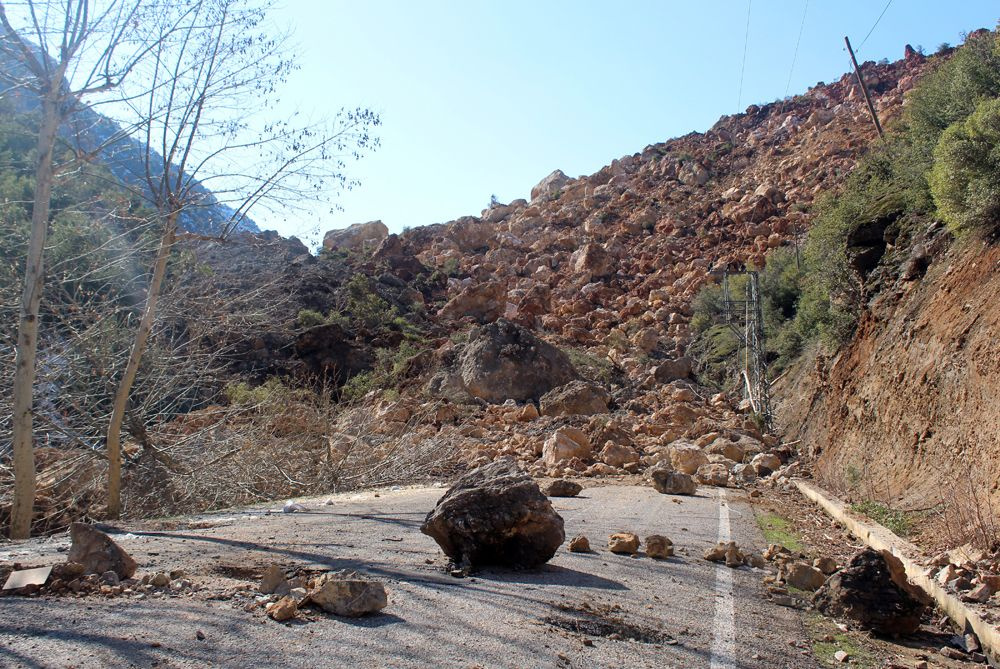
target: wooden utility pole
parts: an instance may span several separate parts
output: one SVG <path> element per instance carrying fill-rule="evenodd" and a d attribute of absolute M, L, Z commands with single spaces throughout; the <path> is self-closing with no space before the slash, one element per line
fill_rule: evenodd
<path fill-rule="evenodd" d="M 862 92 L 876 129 L 880 138 L 884 139 L 884 133 L 863 78 L 852 47 L 848 37 L 846 35 L 844 40 L 852 61 L 858 82 Z"/>

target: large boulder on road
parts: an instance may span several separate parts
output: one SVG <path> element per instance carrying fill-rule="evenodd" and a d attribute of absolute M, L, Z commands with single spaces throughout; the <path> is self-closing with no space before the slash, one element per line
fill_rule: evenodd
<path fill-rule="evenodd" d="M 694 495 L 697 488 L 697 484 L 692 476 L 664 467 L 657 467 L 648 472 L 649 478 L 654 488 L 659 492 L 664 494 L 685 495 Z"/>
<path fill-rule="evenodd" d="M 565 539 L 563 520 L 532 478 L 520 469 L 512 458 L 503 458 L 470 471 L 460 478 L 437 503 L 421 526 L 421 531 L 434 539 L 442 549 L 456 564 L 466 567 L 497 565 L 518 568 L 536 567 L 550 560 Z"/>

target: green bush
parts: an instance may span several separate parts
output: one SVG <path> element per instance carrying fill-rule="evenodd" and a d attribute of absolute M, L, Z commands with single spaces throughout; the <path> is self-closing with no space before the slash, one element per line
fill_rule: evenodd
<path fill-rule="evenodd" d="M 909 94 L 904 120 L 909 136 L 917 143 L 922 145 L 925 152 L 930 153 L 941 135 L 949 126 L 970 116 L 981 101 L 1000 96 L 1000 44 L 997 33 L 987 33 L 969 37 L 964 45 L 956 51 L 952 57 L 922 79 L 920 85 Z"/>
<path fill-rule="evenodd" d="M 324 324 L 326 320 L 321 313 L 310 309 L 303 309 L 298 312 L 297 321 L 299 326 L 305 328 L 309 328 L 318 326 Z"/>
<path fill-rule="evenodd" d="M 966 120 L 954 123 L 942 135 L 934 151 L 934 166 L 928 179 L 938 212 L 953 231 L 980 227 L 995 228 L 1000 221 L 1000 98 L 981 102 Z"/>
<path fill-rule="evenodd" d="M 395 348 L 384 348 L 376 350 L 376 361 L 372 370 L 358 374 L 350 378 L 341 389 L 342 398 L 349 401 L 360 399 L 373 390 L 381 390 L 393 393 L 398 393 L 397 387 L 411 375 L 411 366 L 417 356 L 424 351 L 417 343 L 405 341 Z"/>

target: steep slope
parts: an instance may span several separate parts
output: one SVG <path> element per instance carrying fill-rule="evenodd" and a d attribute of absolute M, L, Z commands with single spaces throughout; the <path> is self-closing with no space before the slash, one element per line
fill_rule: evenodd
<path fill-rule="evenodd" d="M 780 411 L 788 437 L 799 439 L 816 462 L 816 474 L 826 486 L 858 500 L 873 499 L 903 510 L 939 509 L 947 526 L 939 539 L 942 544 L 986 530 L 995 532 L 992 509 L 1000 509 L 1000 306 L 995 299 L 1000 289 L 1000 247 L 973 239 L 952 243 L 946 238 L 922 278 L 903 273 L 872 302 L 851 342 L 832 359 L 812 354 L 778 388 L 785 402 Z M 988 523 L 975 519 L 980 512 Z"/>
<path fill-rule="evenodd" d="M 532 200 L 494 206 L 477 216 L 414 229 L 402 235 L 402 248 L 431 268 L 452 268 L 448 295 L 454 297 L 470 285 L 497 284 L 506 301 L 505 316 L 564 341 L 597 348 L 638 379 L 651 372 L 651 361 L 682 355 L 690 341 L 687 325 L 691 314 L 691 301 L 714 267 L 750 263 L 761 266 L 768 249 L 795 242 L 810 225 L 809 207 L 817 195 L 835 190 L 874 137 L 874 130 L 853 76 L 847 76 L 780 103 L 749 107 L 744 114 L 721 118 L 711 130 L 647 147 L 643 152 L 617 160 L 593 175 L 570 180 L 557 171 L 534 189 Z M 888 125 L 899 115 L 904 96 L 929 63 L 907 47 L 907 59 L 891 64 L 864 63 L 863 70 L 883 122 Z"/>

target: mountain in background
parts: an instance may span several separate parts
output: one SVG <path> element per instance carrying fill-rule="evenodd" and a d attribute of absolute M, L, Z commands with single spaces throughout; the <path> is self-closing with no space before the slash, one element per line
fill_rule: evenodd
<path fill-rule="evenodd" d="M 144 143 L 132 137 L 126 137 L 103 148 L 98 154 L 100 161 L 121 184 L 148 202 L 151 195 L 145 181 Z M 121 125 L 81 103 L 80 108 L 60 131 L 62 139 L 85 150 L 100 147 L 121 132 Z M 199 201 L 197 206 L 187 208 L 181 216 L 181 226 L 189 231 L 209 235 L 219 234 L 235 213 L 233 208 L 222 202 L 207 188 L 195 179 L 192 191 Z M 30 91 L 18 90 L 6 85 L 0 79 L 0 95 L 6 98 L 18 112 L 28 114 L 38 110 L 38 100 Z M 0 69 L 16 76 L 21 73 L 27 74 L 26 68 L 13 49 L 4 49 L 0 44 Z M 236 228 L 240 231 L 259 232 L 259 228 L 251 218 L 245 216 Z M 154 151 L 154 166 L 162 164 L 162 157 Z"/>

